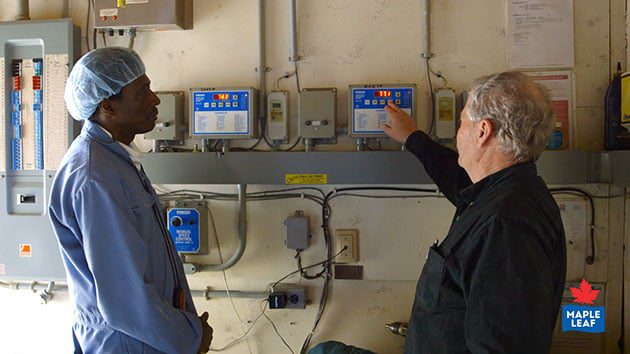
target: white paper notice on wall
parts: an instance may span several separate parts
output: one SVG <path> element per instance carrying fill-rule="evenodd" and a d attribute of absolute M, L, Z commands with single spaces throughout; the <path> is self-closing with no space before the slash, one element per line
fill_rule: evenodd
<path fill-rule="evenodd" d="M 509 0 L 507 16 L 508 66 L 515 69 L 534 68 L 569 68 L 574 66 L 574 39 L 573 0 Z"/>
<path fill-rule="evenodd" d="M 559 207 L 565 232 L 567 252 L 567 281 L 580 281 L 584 276 L 584 272 L 587 242 L 587 234 L 588 230 L 587 223 L 587 204 L 586 200 L 566 199 L 557 199 L 557 203 Z"/>

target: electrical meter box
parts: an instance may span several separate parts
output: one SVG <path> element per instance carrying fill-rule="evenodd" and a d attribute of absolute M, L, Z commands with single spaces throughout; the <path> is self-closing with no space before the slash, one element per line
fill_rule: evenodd
<path fill-rule="evenodd" d="M 351 126 L 349 132 L 349 136 L 353 138 L 374 137 L 383 137 L 386 135 L 380 125 L 389 122 L 389 118 L 384 108 L 390 100 L 400 107 L 404 111 L 413 117 L 415 112 L 416 84 L 374 84 L 372 85 L 350 85 L 348 97 L 349 116 L 351 121 Z"/>
<path fill-rule="evenodd" d="M 435 107 L 436 133 L 438 140 L 451 141 L 455 139 L 457 118 L 456 97 L 455 91 L 451 89 L 439 89 L 435 95 Z"/>
<path fill-rule="evenodd" d="M 158 106 L 158 117 L 154 129 L 150 132 L 144 134 L 144 138 L 148 140 L 183 140 L 184 92 L 156 92 L 156 95 L 160 98 L 160 103 Z"/>
<path fill-rule="evenodd" d="M 269 93 L 267 103 L 268 134 L 270 139 L 277 141 L 284 141 L 288 142 L 288 91 L 273 91 Z"/>
<path fill-rule="evenodd" d="M 208 254 L 207 212 L 207 205 L 204 203 L 194 202 L 184 202 L 167 210 L 167 215 L 168 229 L 175 246 L 178 253 L 185 254 Z"/>
<path fill-rule="evenodd" d="M 95 0 L 94 5 L 94 28 L 99 29 L 123 29 L 134 28 L 140 31 L 171 30 L 177 30 L 192 29 L 193 25 L 193 0 Z"/>
<path fill-rule="evenodd" d="M 315 88 L 313 89 L 303 89 L 299 94 L 299 133 L 302 138 L 307 139 L 331 139 L 335 137 L 336 115 L 337 111 L 336 106 L 337 90 L 334 88 Z"/>
<path fill-rule="evenodd" d="M 1 280 L 63 281 L 66 277 L 57 241 L 48 216 L 48 197 L 54 175 L 67 149 L 78 132 L 79 126 L 69 117 L 64 100 L 65 81 L 76 57 L 80 54 L 80 28 L 73 26 L 71 19 L 0 22 L 0 231 L 0 274 Z"/>
<path fill-rule="evenodd" d="M 258 93 L 256 89 L 250 88 L 192 88 L 190 92 L 190 138 L 236 139 L 248 139 L 255 138 L 257 134 L 257 109 Z"/>

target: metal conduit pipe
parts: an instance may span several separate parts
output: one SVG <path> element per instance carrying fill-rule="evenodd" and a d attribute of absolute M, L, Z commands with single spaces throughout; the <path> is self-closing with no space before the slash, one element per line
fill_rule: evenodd
<path fill-rule="evenodd" d="M 62 6 L 61 17 L 64 18 L 69 18 L 69 0 L 63 0 L 62 2 Z"/>
<path fill-rule="evenodd" d="M 30 20 L 29 4 L 29 0 L 17 0 L 17 7 L 16 5 L 17 10 L 16 19 L 17 21 Z"/>
<path fill-rule="evenodd" d="M 423 25 L 422 42 L 422 46 L 423 50 L 421 54 L 422 58 L 426 58 L 427 59 L 432 57 L 430 42 L 430 0 L 422 0 L 422 9 Z"/>
<path fill-rule="evenodd" d="M 198 297 L 202 297 L 207 300 L 214 298 L 228 298 L 228 292 L 225 290 L 210 290 L 209 288 L 205 290 L 191 290 L 192 296 Z M 266 292 L 239 291 L 234 291 L 230 290 L 229 293 L 229 297 L 236 298 L 261 299 L 267 298 L 269 294 Z"/>
<path fill-rule="evenodd" d="M 289 14 L 290 16 L 291 32 L 290 30 L 291 38 L 291 42 L 290 55 L 289 60 L 293 62 L 299 61 L 299 57 L 297 51 L 298 51 L 297 36 L 297 15 L 296 0 L 289 0 L 290 6 Z"/>
<path fill-rule="evenodd" d="M 39 292 L 39 296 L 42 304 L 46 304 L 53 299 L 54 294 L 52 293 L 55 291 L 67 291 L 68 289 L 67 285 L 63 284 L 59 285 L 52 281 L 48 283 L 30 282 L 8 282 L 0 281 L 0 287 L 5 288 L 11 290 L 29 290 L 32 292 Z"/>
<path fill-rule="evenodd" d="M 246 184 L 238 184 L 238 194 L 239 216 L 238 224 L 239 244 L 237 249 L 233 255 L 226 261 L 220 264 L 212 265 L 198 265 L 198 271 L 222 271 L 235 265 L 241 258 L 246 248 L 247 238 L 246 194 L 247 186 Z"/>
<path fill-rule="evenodd" d="M 32 281 L 33 282 L 24 282 L 26 281 L 15 282 L 11 281 L 11 282 L 0 281 L 0 287 L 3 288 L 13 290 L 21 290 L 42 291 L 47 289 L 52 290 L 67 290 L 67 285 L 63 284 L 57 284 L 54 282 L 47 282 L 49 283 Z M 49 289 L 50 285 L 51 283 L 53 287 Z"/>
<path fill-rule="evenodd" d="M 261 119 L 266 118 L 266 111 L 265 107 L 266 103 L 266 75 L 267 71 L 266 56 L 266 41 L 265 0 L 259 0 L 259 68 L 258 72 L 259 76 L 259 110 Z"/>

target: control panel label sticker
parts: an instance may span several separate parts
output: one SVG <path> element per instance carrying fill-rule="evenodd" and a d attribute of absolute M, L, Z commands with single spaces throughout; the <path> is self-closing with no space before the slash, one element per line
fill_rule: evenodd
<path fill-rule="evenodd" d="M 118 9 L 116 8 L 108 8 L 106 9 L 101 9 L 99 13 L 100 15 L 100 17 L 109 17 L 118 16 Z"/>

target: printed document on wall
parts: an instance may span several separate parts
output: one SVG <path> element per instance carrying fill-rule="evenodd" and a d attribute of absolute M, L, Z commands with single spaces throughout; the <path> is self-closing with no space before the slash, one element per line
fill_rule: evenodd
<path fill-rule="evenodd" d="M 562 135 L 561 143 L 552 148 L 555 150 L 561 150 L 568 149 L 573 147 L 574 135 L 573 78 L 571 70 L 562 70 L 560 71 L 530 71 L 524 72 L 535 81 L 546 87 L 549 91 L 551 98 L 555 115 L 556 123 L 555 130 L 561 131 Z"/>
<path fill-rule="evenodd" d="M 507 17 L 508 63 L 508 67 L 517 69 L 530 68 L 568 68 L 574 66 L 574 41 L 573 0 L 509 0 Z"/>

